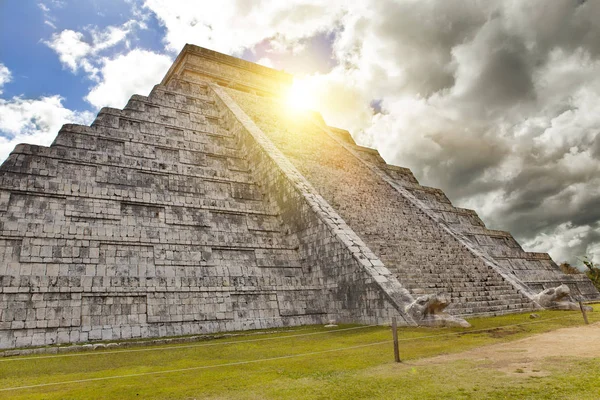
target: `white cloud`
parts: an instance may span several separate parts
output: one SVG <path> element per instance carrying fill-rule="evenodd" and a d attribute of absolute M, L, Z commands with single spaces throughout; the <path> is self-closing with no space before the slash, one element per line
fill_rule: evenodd
<path fill-rule="evenodd" d="M 237 52 L 247 47 L 251 47 L 265 39 L 277 37 L 280 42 L 295 41 L 301 38 L 312 36 L 315 32 L 331 30 L 340 13 L 342 0 L 331 0 L 326 3 L 315 0 L 293 0 L 284 2 L 275 0 L 254 1 L 242 0 L 223 0 L 209 5 L 205 2 L 192 2 L 184 0 L 146 0 L 143 5 L 156 15 L 166 29 L 165 43 L 170 51 L 179 51 L 185 43 L 191 43 L 229 54 Z"/>
<path fill-rule="evenodd" d="M 56 52 L 59 56 L 60 61 L 74 72 L 76 72 L 80 66 L 80 63 L 82 59 L 92 53 L 93 47 L 84 41 L 84 35 L 80 32 L 76 32 L 68 29 L 52 35 L 52 39 L 48 42 L 45 43 Z"/>
<path fill-rule="evenodd" d="M 135 28 L 145 29 L 148 27 L 142 22 L 131 20 L 119 27 L 113 26 L 109 26 L 103 30 L 99 30 L 97 27 L 90 30 L 90 31 L 94 45 L 94 52 L 98 52 L 114 46 L 127 38 L 127 37 Z"/>
<path fill-rule="evenodd" d="M 260 59 L 256 62 L 256 63 L 264 66 L 270 68 L 274 68 L 274 65 L 272 61 L 268 57 L 264 57 Z"/>
<path fill-rule="evenodd" d="M 56 24 L 55 26 L 56 19 L 53 15 L 50 7 L 42 2 L 38 2 L 38 6 L 42 12 L 44 17 L 44 24 L 47 25 L 53 29 L 56 30 Z M 55 7 L 54 3 L 52 6 Z"/>
<path fill-rule="evenodd" d="M 84 30 L 89 38 L 87 39 L 84 33 L 66 29 L 60 32 L 53 34 L 51 40 L 44 42 L 57 53 L 61 62 L 73 72 L 77 72 L 80 67 L 89 74 L 92 79 L 95 79 L 98 71 L 97 64 L 100 62 L 99 53 L 112 47 L 126 40 L 128 36 L 134 32 L 136 28 L 146 29 L 146 25 L 142 22 L 131 20 L 120 26 L 109 26 L 103 29 L 96 27 L 88 27 Z"/>
<path fill-rule="evenodd" d="M 600 243 L 590 241 L 590 237 L 597 238 L 600 234 L 600 228 L 594 228 L 588 225 L 576 226 L 570 223 L 564 223 L 559 225 L 549 233 L 543 233 L 523 244 L 534 251 L 545 252 L 550 254 L 556 262 L 569 261 L 573 263 L 578 259 L 585 256 L 589 257 L 595 262 L 600 262 Z"/>
<path fill-rule="evenodd" d="M 162 78 L 172 64 L 172 60 L 167 56 L 143 50 L 135 49 L 125 55 L 121 55 L 113 59 L 104 59 L 101 71 L 102 80 L 91 90 L 86 99 L 89 103 L 98 108 L 105 106 L 110 106 L 120 108 L 124 107 L 130 96 L 134 94 L 147 94 Z"/>
<path fill-rule="evenodd" d="M 62 125 L 66 123 L 89 124 L 95 116 L 89 112 L 78 112 L 67 109 L 62 105 L 62 97 L 55 95 L 33 100 L 16 97 L 9 100 L 0 99 L 0 145 L 0 160 L 4 160 L 18 143 L 28 143 L 47 146 L 53 141 Z"/>
<path fill-rule="evenodd" d="M 7 83 L 11 81 L 12 77 L 12 75 L 10 71 L 6 66 L 1 63 L 0 64 L 0 94 L 2 94 L 2 87 Z"/>

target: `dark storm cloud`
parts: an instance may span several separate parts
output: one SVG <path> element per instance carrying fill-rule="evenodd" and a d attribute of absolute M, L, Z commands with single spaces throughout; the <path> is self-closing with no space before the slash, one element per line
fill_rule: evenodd
<path fill-rule="evenodd" d="M 592 154 L 599 162 L 600 160 L 600 133 L 599 133 L 595 135 L 594 138 L 593 142 L 591 146 Z"/>
<path fill-rule="evenodd" d="M 451 64 L 452 58 L 452 48 L 466 41 L 487 20 L 486 11 L 478 7 L 473 7 L 474 2 L 455 0 L 423 2 L 417 6 L 408 2 L 396 2 L 384 1 L 376 2 L 376 14 L 383 17 L 375 22 L 373 29 L 376 36 L 386 42 L 388 52 L 383 56 L 400 61 L 406 75 L 411 77 L 403 82 L 404 89 L 408 89 L 426 96 L 446 88 L 452 87 L 454 83 L 454 75 Z"/>
<path fill-rule="evenodd" d="M 600 3 L 596 1 L 581 2 L 574 0 L 556 0 L 549 2 L 545 0 L 534 0 L 521 2 L 505 2 L 504 13 L 508 28 L 515 30 L 527 40 L 541 53 L 546 53 L 554 48 L 561 48 L 569 50 L 582 46 L 596 56 L 600 53 L 600 43 L 597 39 L 600 32 L 598 21 L 600 17 Z"/>
<path fill-rule="evenodd" d="M 423 166 L 428 168 L 429 172 L 422 171 L 425 180 L 434 185 L 442 185 L 448 188 L 448 194 L 454 198 L 473 195 L 478 193 L 486 183 L 481 181 L 484 174 L 491 168 L 500 164 L 511 150 L 505 142 L 495 137 L 487 137 L 468 130 L 461 130 L 447 125 L 445 130 L 430 134 L 428 138 L 443 150 L 442 156 L 431 152 L 429 157 L 423 154 L 414 154 L 420 158 L 428 160 Z"/>
<path fill-rule="evenodd" d="M 531 242 L 539 249 L 562 248 L 556 257 L 573 259 L 579 252 L 600 247 L 598 228 L 600 217 L 600 139 L 600 1 L 461 1 L 431 0 L 415 2 L 376 2 L 376 14 L 366 24 L 377 33 L 377 46 L 383 58 L 392 57 L 400 74 L 373 95 L 383 99 L 382 113 L 368 132 L 390 162 L 411 167 L 422 183 L 443 188 L 456 203 L 483 207 L 479 211 L 493 228 L 509 230 L 522 241 Z M 569 243 L 550 246 L 548 240 L 537 240 L 537 236 L 559 240 L 573 236 Z M 381 69 L 388 72 L 391 68 L 381 61 Z M 374 61 L 371 70 L 377 70 L 378 61 Z"/>
<path fill-rule="evenodd" d="M 463 68 L 467 69 L 469 75 L 461 77 L 466 88 L 456 100 L 462 101 L 473 106 L 480 111 L 483 107 L 489 111 L 510 107 L 518 102 L 534 100 L 536 95 L 534 89 L 532 74 L 534 61 L 528 55 L 526 46 L 520 38 L 511 34 L 502 26 L 500 17 L 496 17 L 483 25 L 471 43 L 461 45 L 454 50 L 457 62 L 461 62 L 466 64 Z"/>
<path fill-rule="evenodd" d="M 600 220 L 600 193 L 577 193 L 578 191 L 587 190 L 583 187 L 569 189 L 564 184 L 570 181 L 568 177 L 553 177 L 552 173 L 540 174 L 523 183 L 523 186 L 511 194 L 514 200 L 508 201 L 504 207 L 498 209 L 500 218 L 504 218 L 507 225 L 525 237 L 532 237 L 541 232 L 552 231 L 556 226 L 568 222 L 574 227 L 583 226 L 591 226 Z"/>

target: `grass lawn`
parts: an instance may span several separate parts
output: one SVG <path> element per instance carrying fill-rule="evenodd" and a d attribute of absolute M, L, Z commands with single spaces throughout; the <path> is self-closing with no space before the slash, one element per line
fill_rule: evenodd
<path fill-rule="evenodd" d="M 429 398 L 470 399 L 491 398 L 600 399 L 600 358 L 566 358 L 541 360 L 544 375 L 536 376 L 500 371 L 481 361 L 455 360 L 439 363 L 422 363 L 423 359 L 438 355 L 455 353 L 491 344 L 507 342 L 560 328 L 584 325 L 580 312 L 540 311 L 540 318 L 531 320 L 528 313 L 470 320 L 473 328 L 400 328 L 399 333 L 402 364 L 394 364 L 390 328 L 341 325 L 331 330 L 320 326 L 302 327 L 257 335 L 252 334 L 203 342 L 106 350 L 58 355 L 29 356 L 0 359 L 0 399 L 232 399 L 361 399 Z M 594 305 L 595 312 L 588 314 L 591 324 L 600 320 L 600 305 Z M 600 340 L 600 336 L 590 337 L 590 341 Z"/>

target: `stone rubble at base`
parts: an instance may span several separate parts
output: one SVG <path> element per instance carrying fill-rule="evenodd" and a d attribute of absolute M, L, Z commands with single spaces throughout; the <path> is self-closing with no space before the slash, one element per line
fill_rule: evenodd
<path fill-rule="evenodd" d="M 386 324 L 395 316 L 402 325 L 463 323 L 456 315 L 487 315 L 538 309 L 534 294 L 565 283 L 579 299 L 599 299 L 599 294 L 585 276 L 565 276 L 546 254 L 525 253 L 508 232 L 488 230 L 473 211 L 455 208 L 440 190 L 420 186 L 408 169 L 387 165 L 375 150 L 358 147 L 346 131 L 325 126 L 318 114 L 299 122 L 284 116 L 280 94 L 292 81 L 288 74 L 187 44 L 162 82 L 147 96 L 133 95 L 124 110 L 102 108 L 92 126 L 64 125 L 50 147 L 19 144 L 0 168 L 0 349 L 95 341 L 187 335 L 310 324 L 341 323 Z M 448 299 L 447 313 L 421 319 L 410 305 L 422 295 L 432 300 L 438 295 Z"/>

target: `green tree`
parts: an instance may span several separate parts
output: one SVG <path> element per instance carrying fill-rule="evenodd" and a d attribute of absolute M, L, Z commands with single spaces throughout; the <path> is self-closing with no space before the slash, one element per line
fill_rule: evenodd
<path fill-rule="evenodd" d="M 589 257 L 585 256 L 580 259 L 587 269 L 585 273 L 595 286 L 600 290 L 600 267 L 594 264 L 593 261 Z"/>
<path fill-rule="evenodd" d="M 582 272 L 575 267 L 574 267 L 569 263 L 565 261 L 566 262 L 561 263 L 559 266 L 562 272 L 569 275 L 579 274 Z"/>

